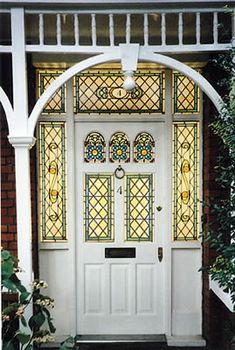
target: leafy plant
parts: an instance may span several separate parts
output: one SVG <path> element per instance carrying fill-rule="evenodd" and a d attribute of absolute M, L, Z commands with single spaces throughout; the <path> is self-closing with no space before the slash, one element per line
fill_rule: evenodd
<path fill-rule="evenodd" d="M 35 280 L 32 284 L 32 289 L 28 291 L 17 276 L 17 272 L 21 272 L 17 258 L 13 256 L 6 250 L 1 250 L 1 272 L 2 276 L 1 287 L 2 292 L 15 293 L 18 301 L 9 303 L 2 311 L 2 330 L 3 350 L 13 350 L 18 347 L 22 350 L 30 350 L 39 347 L 43 343 L 54 341 L 54 339 L 51 334 L 55 332 L 55 328 L 53 324 L 49 309 L 54 307 L 53 302 L 55 301 L 48 296 L 41 294 L 41 289 L 47 288 L 47 284 L 45 281 Z M 28 320 L 24 317 L 25 311 L 30 305 L 33 305 L 34 312 Z M 48 329 L 44 329 L 47 324 Z"/>
<path fill-rule="evenodd" d="M 206 241 L 210 242 L 210 246 L 217 251 L 217 256 L 212 264 L 208 269 L 212 279 L 218 282 L 220 286 L 226 291 L 230 293 L 232 301 L 235 308 L 235 49 L 231 49 L 228 53 L 220 57 L 216 62 L 222 68 L 226 74 L 226 78 L 220 81 L 220 85 L 223 86 L 227 93 L 224 97 L 224 103 L 219 114 L 211 125 L 212 130 L 220 138 L 221 142 L 220 156 L 218 157 L 215 169 L 217 176 L 216 180 L 224 194 L 223 198 L 215 200 L 210 203 L 210 208 L 214 218 L 212 223 L 207 227 L 208 231 L 206 235 Z"/>

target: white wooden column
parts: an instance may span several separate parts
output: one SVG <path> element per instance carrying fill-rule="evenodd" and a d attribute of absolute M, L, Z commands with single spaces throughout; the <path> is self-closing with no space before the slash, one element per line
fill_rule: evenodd
<path fill-rule="evenodd" d="M 26 288 L 29 289 L 33 279 L 32 260 L 32 241 L 31 208 L 31 196 L 30 173 L 30 162 L 29 151 L 36 141 L 34 137 L 19 137 L 9 137 L 9 141 L 15 149 L 15 168 L 16 190 L 16 198 L 17 220 L 17 236 L 18 252 L 19 264 L 23 271 L 22 272 L 19 277 Z"/>
<path fill-rule="evenodd" d="M 12 47 L 12 64 L 13 86 L 13 111 L 11 127 L 9 130 L 9 140 L 15 149 L 15 164 L 16 186 L 16 200 L 17 222 L 17 240 L 19 264 L 23 271 L 20 276 L 21 280 L 28 290 L 32 281 L 32 250 L 31 227 L 31 199 L 30 176 L 30 169 L 29 150 L 35 142 L 35 138 L 28 131 L 28 110 L 27 71 L 25 46 L 24 11 L 22 8 L 11 8 L 11 25 Z"/>

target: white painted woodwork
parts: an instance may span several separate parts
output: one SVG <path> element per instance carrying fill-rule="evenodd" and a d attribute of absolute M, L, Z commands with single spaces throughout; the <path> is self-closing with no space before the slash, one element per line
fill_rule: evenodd
<path fill-rule="evenodd" d="M 31 206 L 31 195 L 30 172 L 30 165 L 29 150 L 34 144 L 36 138 L 30 137 L 9 137 L 9 140 L 15 150 L 15 170 L 16 192 L 17 235 L 17 255 L 20 262 L 20 267 L 22 268 L 22 272 L 18 276 L 25 287 L 26 287 L 29 292 L 31 289 L 32 282 L 34 278 L 32 262 L 32 237 Z M 30 304 L 27 308 L 24 315 L 27 320 L 32 316 L 32 305 Z"/>
<path fill-rule="evenodd" d="M 12 65 L 13 83 L 13 99 L 14 121 L 15 125 L 14 130 L 14 134 L 10 136 L 26 136 L 27 134 L 28 105 L 27 78 L 26 79 L 27 70 L 26 61 L 25 42 L 24 19 L 24 13 L 23 9 L 19 8 L 13 8 L 11 11 L 11 25 L 12 47 L 13 48 L 12 55 Z"/>
<path fill-rule="evenodd" d="M 75 42 L 75 46 L 78 46 L 79 44 L 79 24 L 78 15 L 76 14 L 74 14 L 74 32 Z"/>
<path fill-rule="evenodd" d="M 110 45 L 111 47 L 114 46 L 114 27 L 113 14 L 109 14 L 109 35 Z"/>
<path fill-rule="evenodd" d="M 196 14 L 196 44 L 198 45 L 200 44 L 201 36 L 201 27 L 200 18 L 200 14 L 198 11 Z"/>
<path fill-rule="evenodd" d="M 162 46 L 165 46 L 166 44 L 166 22 L 165 13 L 162 13 L 161 16 L 161 40 Z"/>
<path fill-rule="evenodd" d="M 113 46 L 116 41 L 116 48 L 118 45 L 117 41 L 118 37 L 114 30 L 113 23 L 113 17 L 121 14 L 126 16 L 125 32 L 126 34 L 126 45 L 133 41 L 131 37 L 135 30 L 132 25 L 130 16 L 138 14 L 143 16 L 143 23 L 139 25 L 144 27 L 142 29 L 144 46 L 148 46 L 152 52 L 166 53 L 187 52 L 195 52 L 228 50 L 231 46 L 231 41 L 233 37 L 226 43 L 222 43 L 218 41 L 218 13 L 227 12 L 222 8 L 200 8 L 185 8 L 181 9 L 175 8 L 162 8 L 155 10 L 130 9 L 127 14 L 125 9 L 113 9 L 110 14 L 110 10 L 100 9 L 95 10 L 91 9 L 69 10 L 65 8 L 59 11 L 55 10 L 41 9 L 27 9 L 26 12 L 28 15 L 33 14 L 39 17 L 38 25 L 39 45 L 31 44 L 26 45 L 26 51 L 31 52 L 61 52 L 74 53 L 78 52 L 85 53 L 99 53 L 107 51 L 107 46 L 97 45 L 99 37 L 97 37 L 96 22 L 95 17 L 97 13 L 109 17 L 110 46 Z M 71 14 L 75 17 L 86 15 L 90 16 L 92 42 L 91 46 L 88 39 L 87 45 L 79 45 L 80 37 L 79 31 L 74 28 L 74 33 L 70 34 L 74 36 L 74 45 L 61 45 L 62 30 L 60 17 L 67 14 Z M 44 31 L 42 26 L 44 14 L 50 14 L 56 16 L 56 33 L 57 45 L 45 45 Z M 209 43 L 201 44 L 199 39 L 201 30 L 201 26 L 199 18 L 202 13 L 213 14 L 213 28 L 211 28 L 212 34 L 214 39 L 212 44 Z M 197 19 L 195 25 L 196 43 L 188 44 L 183 44 L 185 32 L 183 30 L 184 23 L 183 18 L 183 13 L 196 13 Z M 147 16 L 157 14 L 161 16 L 161 44 L 153 44 L 149 45 L 149 27 L 147 23 Z M 165 15 L 170 13 L 178 15 L 178 27 L 176 37 L 178 36 L 178 45 L 167 44 L 166 38 L 170 35 L 169 30 L 166 30 Z M 0 52 L 7 52 L 11 51 L 11 46 L 4 45 L 0 45 Z M 73 27 L 77 27 L 75 22 Z"/>
<path fill-rule="evenodd" d="M 149 40 L 149 32 L 148 19 L 148 15 L 146 12 L 144 15 L 144 46 L 148 46 Z"/>
<path fill-rule="evenodd" d="M 40 114 L 46 104 L 59 87 L 75 75 L 83 70 L 96 65 L 107 62 L 111 62 L 117 60 L 124 60 L 120 52 L 122 49 L 115 50 L 110 48 L 109 53 L 100 55 L 83 60 L 85 61 L 80 62 L 69 68 L 54 81 L 51 84 L 43 93 L 36 103 L 30 115 L 28 122 L 28 132 L 31 136 L 34 132 L 35 127 Z M 163 55 L 151 53 L 145 48 L 140 47 L 138 57 L 138 61 L 154 62 L 160 64 L 162 64 L 167 67 L 180 72 L 191 78 L 212 101 L 218 111 L 220 111 L 223 102 L 220 96 L 211 84 L 198 72 L 187 65 L 170 57 Z M 130 70 L 135 70 L 136 63 L 133 59 L 133 62 Z M 131 47 L 129 47 L 130 53 L 132 52 Z M 136 44 L 131 44 L 134 46 L 139 47 Z M 124 43 L 123 48 L 126 47 Z M 134 57 L 136 57 L 135 53 Z"/>
<path fill-rule="evenodd" d="M 60 46 L 61 44 L 61 16 L 62 15 L 58 14 L 56 16 L 56 31 L 57 45 Z"/>
<path fill-rule="evenodd" d="M 78 334 L 158 334 L 164 333 L 164 281 L 163 281 L 165 261 L 159 262 L 158 257 L 158 246 L 164 247 L 164 234 L 167 222 L 164 207 L 164 192 L 166 177 L 164 164 L 165 154 L 164 131 L 164 123 L 133 122 L 129 123 L 125 121 L 115 123 L 110 121 L 106 122 L 76 122 L 75 130 L 76 148 L 76 167 L 77 187 L 76 194 L 77 204 L 76 208 L 77 216 L 76 238 L 77 260 L 77 300 Z M 162 212 L 154 211 L 155 222 L 154 242 L 125 242 L 124 237 L 124 180 L 114 178 L 114 208 L 115 242 L 84 242 L 84 233 L 83 210 L 84 178 L 84 173 L 102 173 L 113 174 L 119 164 L 107 162 L 100 164 L 88 164 L 83 161 L 84 141 L 88 133 L 94 131 L 99 132 L 104 136 L 108 149 L 108 142 L 114 132 L 121 131 L 127 134 L 132 147 L 134 139 L 139 132 L 144 131 L 149 132 L 155 138 L 156 146 L 156 162 L 149 164 L 138 164 L 133 162 L 122 164 L 126 174 L 153 173 L 155 177 L 155 206 L 160 204 L 163 208 Z M 129 258 L 109 259 L 104 257 L 105 247 L 136 247 L 136 258 Z M 122 185 L 122 195 L 118 190 Z"/>
<path fill-rule="evenodd" d="M 201 266 L 201 250 L 188 246 L 187 249 L 181 248 L 172 248 L 172 335 L 200 335 L 202 330 L 201 329 L 201 290 L 202 288 L 201 275 L 198 271 Z"/>
<path fill-rule="evenodd" d="M 183 14 L 181 11 L 178 16 L 178 42 L 181 47 L 183 44 Z"/>

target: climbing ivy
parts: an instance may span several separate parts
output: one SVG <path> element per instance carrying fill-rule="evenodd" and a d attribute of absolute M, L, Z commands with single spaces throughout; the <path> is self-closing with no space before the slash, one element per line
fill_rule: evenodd
<path fill-rule="evenodd" d="M 207 225 L 206 239 L 210 244 L 211 248 L 216 250 L 217 256 L 211 266 L 207 269 L 213 280 L 217 281 L 220 286 L 231 295 L 231 298 L 235 309 L 235 49 L 231 49 L 228 53 L 219 57 L 216 61 L 217 65 L 223 69 L 226 77 L 219 82 L 226 92 L 220 112 L 211 125 L 213 131 L 221 141 L 221 147 L 215 168 L 217 185 L 223 189 L 224 197 L 216 200 L 210 199 L 210 209 L 213 214 L 213 221 Z"/>

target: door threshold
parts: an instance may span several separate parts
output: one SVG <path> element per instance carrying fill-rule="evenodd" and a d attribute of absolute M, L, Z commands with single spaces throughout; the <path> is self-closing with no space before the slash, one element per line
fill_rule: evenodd
<path fill-rule="evenodd" d="M 122 335 L 118 334 L 108 335 L 103 334 L 101 335 L 79 335 L 78 334 L 76 344 L 83 343 L 140 343 L 144 342 L 145 343 L 149 342 L 154 343 L 166 343 L 166 339 L 165 335 L 161 334 L 162 335 L 141 335 L 137 334 L 131 335 Z"/>

